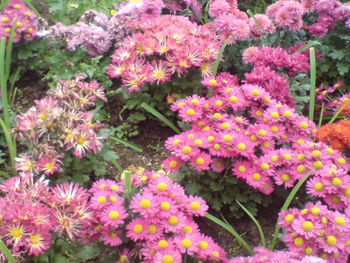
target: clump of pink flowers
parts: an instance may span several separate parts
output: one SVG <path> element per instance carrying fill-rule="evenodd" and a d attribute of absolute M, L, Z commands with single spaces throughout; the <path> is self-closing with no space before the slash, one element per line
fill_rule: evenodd
<path fill-rule="evenodd" d="M 286 251 L 272 251 L 262 247 L 258 247 L 254 249 L 254 256 L 246 257 L 236 257 L 228 261 L 228 263 L 277 263 L 281 262 L 286 263 L 326 263 L 325 259 L 318 258 L 314 256 L 302 255 L 302 254 Z"/>
<path fill-rule="evenodd" d="M 130 248 L 132 240 L 134 255 L 141 255 L 144 262 L 166 262 L 181 263 L 184 255 L 195 256 L 200 260 L 224 261 L 227 253 L 210 238 L 200 233 L 198 226 L 193 219 L 194 216 L 204 216 L 208 208 L 204 200 L 199 197 L 186 195 L 183 188 L 161 172 L 148 171 L 141 175 L 133 175 L 131 184 L 137 189 L 128 206 L 127 195 L 124 191 L 124 182 L 102 179 L 94 183 L 90 191 L 92 195 L 89 205 L 94 213 L 95 222 L 86 230 L 86 239 L 102 239 L 105 245 L 118 246 L 130 239 L 128 246 Z M 129 255 L 128 260 L 132 260 Z"/>
<path fill-rule="evenodd" d="M 107 72 L 108 75 L 114 78 L 121 78 L 124 87 L 128 87 L 128 92 L 134 92 L 138 91 L 148 83 L 154 83 L 158 85 L 170 80 L 175 73 L 179 76 L 194 69 L 199 69 L 204 76 L 212 74 L 213 65 L 220 48 L 220 43 L 214 34 L 204 26 L 198 25 L 189 21 L 186 17 L 170 15 L 166 15 L 158 18 L 130 23 L 129 25 L 135 32 L 131 35 L 125 38 L 122 43 L 114 52 L 112 56 L 112 61 Z"/>
<path fill-rule="evenodd" d="M 327 206 L 323 205 L 320 201 L 316 203 L 307 203 L 304 209 L 289 209 L 280 213 L 279 218 L 279 224 L 287 230 L 284 240 L 290 251 L 301 254 L 310 255 L 315 255 L 325 259 L 331 263 L 339 263 L 346 262 L 350 251 L 350 220 L 348 212 L 346 214 L 329 210 Z"/>
<path fill-rule="evenodd" d="M 98 98 L 106 101 L 103 88 L 96 81 L 88 82 L 80 81 L 79 79 L 70 81 L 59 81 L 57 87 L 53 88 L 48 91 L 48 96 L 40 100 L 35 101 L 35 105 L 22 115 L 17 116 L 17 127 L 12 131 L 16 133 L 17 139 L 24 144 L 33 147 L 28 149 L 28 153 L 20 156 L 17 160 L 17 169 L 30 174 L 32 173 L 50 175 L 59 170 L 61 164 L 62 152 L 72 150 L 73 154 L 80 158 L 84 157 L 87 153 L 96 153 L 100 151 L 103 145 L 101 141 L 103 138 L 98 136 L 98 132 L 102 124 L 93 122 L 93 112 L 89 110 L 95 105 Z"/>
<path fill-rule="evenodd" d="M 91 219 L 91 213 L 88 207 L 87 202 L 90 195 L 86 190 L 73 183 L 58 185 L 54 187 L 49 187 L 48 182 L 41 179 L 35 181 L 33 177 L 26 174 L 20 174 L 20 176 L 13 177 L 0 185 L 0 192 L 2 195 L 0 198 L 0 237 L 11 250 L 12 254 L 20 260 L 24 254 L 39 256 L 49 249 L 53 240 L 52 231 L 67 236 L 72 240 L 78 237 L 82 229 Z M 2 257 L 0 252 L 0 259 Z"/>
<path fill-rule="evenodd" d="M 0 11 L 0 37 L 4 37 L 8 38 L 10 35 L 13 27 L 15 31 L 14 36 L 14 43 L 19 42 L 22 38 L 28 41 L 33 39 L 35 36 L 37 31 L 36 18 L 37 17 L 33 11 L 27 7 L 23 1 L 17 0 L 10 0 L 8 6 L 2 11 Z"/>
<path fill-rule="evenodd" d="M 295 103 L 295 99 L 291 96 L 289 89 L 289 81 L 285 74 L 291 77 L 301 72 L 305 72 L 309 70 L 308 56 L 300 53 L 290 53 L 280 47 L 275 48 L 262 46 L 262 47 L 253 46 L 246 49 L 243 54 L 243 62 L 246 64 L 250 64 L 254 66 L 252 72 L 245 74 L 245 83 L 257 85 L 263 87 L 269 94 L 273 98 L 292 107 Z"/>
<path fill-rule="evenodd" d="M 171 109 L 179 112 L 179 116 L 186 122 L 190 123 L 190 129 L 178 135 L 173 136 L 166 141 L 166 147 L 173 153 L 163 163 L 164 167 L 171 172 L 175 172 L 182 166 L 187 164 L 200 171 L 205 170 L 212 170 L 218 172 L 228 169 L 232 170 L 233 175 L 244 180 L 253 187 L 266 194 L 273 192 L 275 185 L 282 185 L 287 188 L 291 187 L 308 173 L 312 173 L 315 178 L 327 176 L 330 170 L 339 169 L 339 173 L 349 168 L 349 162 L 342 154 L 322 143 L 313 143 L 311 135 L 316 132 L 315 124 L 302 115 L 297 114 L 293 108 L 272 98 L 268 92 L 260 86 L 246 84 L 241 86 L 237 86 L 237 78 L 227 73 L 221 73 L 216 78 L 210 77 L 205 79 L 202 84 L 213 90 L 213 95 L 210 99 L 194 95 L 174 102 Z M 339 205 L 344 204 L 328 195 L 326 200 L 330 202 L 334 199 Z M 338 198 L 342 198 L 339 192 Z"/>

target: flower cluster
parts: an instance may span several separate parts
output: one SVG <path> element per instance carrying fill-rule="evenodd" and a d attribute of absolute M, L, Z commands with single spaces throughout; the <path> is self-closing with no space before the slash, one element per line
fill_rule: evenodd
<path fill-rule="evenodd" d="M 35 37 L 37 30 L 36 20 L 36 16 L 25 4 L 25 3 L 20 0 L 11 0 L 6 8 L 2 11 L 0 11 L 0 37 L 9 37 L 11 33 L 13 27 L 15 31 L 14 36 L 14 43 L 19 42 L 22 38 L 22 37 L 26 40 L 31 40 Z"/>
<path fill-rule="evenodd" d="M 11 247 L 12 253 L 18 257 L 22 254 L 35 255 L 43 254 L 49 248 L 52 241 L 52 231 L 66 235 L 72 240 L 77 237 L 84 226 L 90 219 L 91 214 L 88 209 L 87 202 L 89 195 L 87 191 L 77 185 L 73 184 L 56 185 L 55 187 L 49 187 L 47 181 L 38 180 L 34 182 L 33 178 L 26 175 L 20 174 L 20 176 L 14 177 L 0 185 L 0 192 L 4 194 L 0 199 L 0 237 L 7 245 Z"/>
<path fill-rule="evenodd" d="M 224 39 L 229 36 L 232 36 L 234 41 L 239 41 L 246 40 L 253 36 L 255 37 L 259 37 L 266 34 L 275 32 L 275 27 L 271 20 L 267 16 L 263 14 L 259 14 L 255 15 L 255 19 L 251 18 L 248 18 L 247 14 L 239 10 L 237 5 L 237 1 L 215 0 L 211 0 L 209 8 L 209 15 L 213 18 L 215 18 L 213 22 L 209 23 L 209 24 L 213 31 L 220 35 L 220 37 Z M 257 26 L 256 20 L 259 24 Z"/>
<path fill-rule="evenodd" d="M 281 28 L 285 28 L 291 31 L 297 31 L 301 29 L 303 25 L 303 21 L 302 19 L 303 15 L 306 11 L 301 3 L 297 1 L 291 0 L 286 1 L 280 0 L 275 3 L 267 7 L 266 14 L 272 19 L 273 19 L 277 26 Z"/>
<path fill-rule="evenodd" d="M 133 184 L 138 190 L 131 200 L 129 207 L 130 211 L 127 213 L 124 207 L 127 203 L 123 192 L 124 184 L 109 180 L 100 180 L 95 182 L 91 190 L 92 196 L 89 204 L 94 213 L 95 222 L 90 228 L 86 229 L 87 237 L 91 239 L 102 238 L 104 243 L 113 246 L 121 245 L 126 237 L 134 242 L 137 249 L 134 253 L 142 256 L 144 262 L 165 262 L 182 263 L 182 255 L 187 254 L 205 260 L 221 261 L 225 259 L 225 252 L 210 238 L 200 233 L 198 226 L 193 220 L 193 216 L 204 216 L 208 207 L 201 198 L 193 196 L 187 196 L 181 186 L 175 183 L 163 173 L 150 171 L 143 174 L 133 176 Z"/>
<path fill-rule="evenodd" d="M 346 262 L 350 251 L 350 219 L 348 214 L 344 214 L 337 211 L 335 212 L 329 209 L 320 202 L 315 203 L 307 203 L 304 209 L 289 209 L 284 211 L 279 214 L 279 224 L 287 230 L 287 233 L 284 239 L 290 251 L 307 255 L 315 255 L 325 259 L 331 263 L 339 263 Z"/>
<path fill-rule="evenodd" d="M 324 0 L 315 2 L 313 8 L 316 12 L 318 16 L 316 23 L 306 27 L 313 36 L 323 36 L 327 34 L 330 29 L 334 29 L 336 25 L 335 22 L 340 21 L 346 21 L 346 25 L 350 25 L 350 8 L 349 4 L 344 4 L 339 1 L 335 0 Z"/>
<path fill-rule="evenodd" d="M 112 77 L 121 78 L 124 86 L 127 87 L 129 92 L 139 91 L 146 83 L 153 83 L 160 84 L 169 80 L 173 74 L 177 73 L 179 76 L 193 68 L 200 68 L 203 75 L 210 75 L 213 67 L 213 63 L 215 60 L 220 48 L 220 44 L 215 37 L 206 27 L 190 22 L 188 18 L 180 16 L 166 15 L 152 20 L 138 21 L 129 25 L 133 30 L 138 31 L 124 39 L 122 44 L 115 50 L 112 56 L 112 62 L 109 67 L 107 74 Z"/>
<path fill-rule="evenodd" d="M 254 249 L 254 256 L 246 257 L 236 257 L 228 261 L 230 263 L 277 263 L 281 262 L 286 263 L 325 263 L 327 262 L 323 259 L 312 256 L 301 256 L 300 254 L 287 251 L 272 251 L 262 247 L 258 247 Z"/>
<path fill-rule="evenodd" d="M 341 154 L 322 143 L 315 144 L 310 136 L 315 132 L 315 124 L 306 118 L 296 113 L 294 109 L 273 99 L 263 88 L 255 85 L 236 86 L 237 79 L 227 73 L 223 73 L 214 78 L 208 78 L 203 81 L 204 85 L 214 89 L 214 95 L 208 99 L 195 95 L 177 101 L 172 105 L 172 110 L 179 111 L 179 115 L 183 120 L 191 123 L 191 129 L 168 139 L 165 145 L 173 154 L 164 161 L 164 167 L 173 172 L 177 171 L 180 167 L 186 163 L 198 170 L 211 170 L 219 172 L 231 167 L 234 175 L 245 180 L 248 184 L 266 194 L 270 194 L 274 188 L 274 184 L 292 187 L 295 182 L 311 172 L 314 176 L 327 176 L 330 170 L 339 169 L 347 169 L 349 165 Z"/>
<path fill-rule="evenodd" d="M 280 47 L 273 48 L 271 47 L 259 47 L 253 46 L 246 49 L 243 54 L 243 62 L 247 64 L 252 64 L 254 67 L 252 72 L 245 74 L 245 83 L 250 84 L 254 84 L 262 87 L 269 93 L 271 97 L 280 101 L 292 107 L 296 102 L 289 92 L 289 80 L 281 73 L 285 73 L 289 76 L 293 76 L 298 72 L 306 72 L 309 68 L 308 58 L 306 55 L 298 53 L 290 53 Z"/>
<path fill-rule="evenodd" d="M 93 122 L 93 112 L 88 109 L 94 105 L 98 98 L 106 101 L 103 88 L 99 86 L 97 82 L 93 81 L 89 83 L 78 80 L 72 81 L 60 81 L 57 87 L 50 90 L 48 96 L 40 100 L 35 101 L 35 105 L 22 115 L 17 116 L 17 128 L 13 129 L 17 137 L 23 144 L 36 146 L 27 154 L 17 158 L 17 170 L 30 173 L 43 173 L 48 176 L 58 170 L 60 166 L 61 153 L 72 149 L 74 155 L 80 158 L 84 157 L 87 153 L 92 152 L 96 153 L 103 147 L 97 134 L 101 125 Z"/>

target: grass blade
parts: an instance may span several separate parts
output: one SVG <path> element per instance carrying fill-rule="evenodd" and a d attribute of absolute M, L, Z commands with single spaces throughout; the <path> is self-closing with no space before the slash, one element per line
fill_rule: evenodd
<path fill-rule="evenodd" d="M 234 230 L 232 226 L 224 222 L 218 218 L 212 215 L 207 213 L 205 216 L 207 218 L 218 225 L 222 227 L 232 234 L 243 247 L 245 248 L 249 255 L 252 255 L 253 253 L 252 249 L 248 243 Z"/>
<path fill-rule="evenodd" d="M 288 196 L 284 204 L 281 209 L 281 211 L 287 210 L 289 206 L 293 200 L 296 194 L 304 183 L 310 176 L 312 173 L 312 171 L 311 171 L 300 180 L 294 187 Z M 279 223 L 276 223 L 275 232 L 274 232 L 272 240 L 269 246 L 269 249 L 274 250 L 274 249 L 276 245 L 278 235 L 280 228 L 278 224 Z"/>
<path fill-rule="evenodd" d="M 110 136 L 108 137 L 118 142 L 123 144 L 128 147 L 138 152 L 143 152 L 143 148 L 140 147 L 132 143 L 120 138 L 114 136 Z"/>
<path fill-rule="evenodd" d="M 132 191 L 132 173 L 129 171 L 124 171 L 122 175 L 123 178 L 124 176 L 125 183 L 124 188 L 125 186 L 125 192 L 127 199 L 129 199 L 131 195 Z"/>
<path fill-rule="evenodd" d="M 322 103 L 322 106 L 319 120 L 317 128 L 318 127 L 319 129 L 322 125 L 323 118 L 325 107 L 324 108 L 324 103 Z"/>
<path fill-rule="evenodd" d="M 315 105 L 315 98 L 316 80 L 316 61 L 315 50 L 312 46 L 310 49 L 310 95 L 309 114 L 309 119 L 313 121 L 314 117 Z"/>
<path fill-rule="evenodd" d="M 9 150 L 10 159 L 10 163 L 13 169 L 15 169 L 15 158 L 17 154 L 16 151 L 16 146 L 13 142 L 12 137 L 9 132 L 3 120 L 1 118 L 0 121 L 0 125 L 3 130 L 5 137 L 6 142 Z"/>
<path fill-rule="evenodd" d="M 331 119 L 329 122 L 329 124 L 331 124 L 335 121 L 346 106 L 350 103 L 350 99 L 348 99 L 341 107 Z"/>
<path fill-rule="evenodd" d="M 323 56 L 324 56 L 324 47 L 322 45 L 319 41 L 309 41 L 308 43 L 301 47 L 297 50 L 294 52 L 299 53 L 305 50 L 314 46 L 319 46 L 321 47 Z"/>
<path fill-rule="evenodd" d="M 260 237 L 262 246 L 265 247 L 266 247 L 266 241 L 264 233 L 261 226 L 259 222 L 247 208 L 245 208 L 236 198 L 236 201 L 238 204 L 244 211 L 252 220 L 255 224 L 256 225 L 259 232 Z"/>
<path fill-rule="evenodd" d="M 6 69 L 5 55 L 6 45 L 6 39 L 5 37 L 1 37 L 0 44 L 0 84 L 2 93 L 1 100 L 2 98 L 4 120 L 6 125 L 7 129 L 10 129 L 10 116 L 8 102 L 7 86 Z"/>
<path fill-rule="evenodd" d="M 151 106 L 145 103 L 142 103 L 141 106 L 142 107 L 163 122 L 178 134 L 182 132 L 170 121 L 164 116 L 156 110 Z"/>
<path fill-rule="evenodd" d="M 219 52 L 219 54 L 217 55 L 213 71 L 213 76 L 215 77 L 217 73 L 221 58 L 223 54 L 225 49 L 229 42 L 232 38 L 232 36 L 228 36 L 230 37 L 227 37 Z"/>
<path fill-rule="evenodd" d="M 12 255 L 10 251 L 2 240 L 0 240 L 0 249 L 6 257 L 8 259 L 9 263 L 17 263 L 17 262 L 13 256 Z"/>
<path fill-rule="evenodd" d="M 118 171 L 118 172 L 122 173 L 123 171 L 123 169 L 119 162 L 116 160 L 112 160 L 110 161 L 113 165 Z"/>

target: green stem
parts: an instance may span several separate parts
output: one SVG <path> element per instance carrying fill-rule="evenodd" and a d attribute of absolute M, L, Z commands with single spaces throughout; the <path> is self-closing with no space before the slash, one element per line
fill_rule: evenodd
<path fill-rule="evenodd" d="M 0 249 L 6 257 L 8 259 L 9 263 L 17 263 L 16 259 L 13 257 L 10 251 L 2 240 L 0 240 Z"/>
<path fill-rule="evenodd" d="M 151 106 L 145 103 L 142 103 L 141 106 L 142 107 L 163 122 L 178 134 L 182 132 L 170 121 L 163 115 Z"/>
<path fill-rule="evenodd" d="M 315 98 L 316 80 L 316 59 L 314 46 L 309 49 L 310 53 L 310 95 L 309 114 L 309 119 L 313 121 L 314 117 L 315 103 Z"/>
<path fill-rule="evenodd" d="M 15 160 L 16 154 L 17 156 L 16 150 L 16 146 L 13 142 L 12 137 L 9 132 L 3 120 L 1 118 L 0 120 L 0 125 L 3 130 L 5 137 L 6 142 L 9 150 L 10 159 L 10 163 L 12 168 L 15 169 L 15 164 L 16 164 Z"/>
<path fill-rule="evenodd" d="M 244 248 L 245 248 L 249 255 L 253 255 L 253 251 L 249 244 L 234 230 L 232 226 L 224 222 L 218 218 L 212 215 L 207 213 L 205 216 L 207 218 L 218 225 L 222 227 L 231 233 Z"/>
<path fill-rule="evenodd" d="M 245 208 L 236 198 L 236 201 L 241 208 L 243 209 L 246 214 L 250 217 L 257 227 L 260 237 L 262 246 L 265 247 L 266 247 L 266 241 L 264 233 L 262 228 L 259 222 L 247 208 Z"/>
<path fill-rule="evenodd" d="M 213 76 L 214 78 L 217 74 L 217 73 L 221 58 L 223 54 L 225 49 L 229 42 L 232 38 L 232 36 L 228 36 L 230 37 L 227 37 L 218 54 L 216 58 L 216 59 L 213 70 Z M 213 94 L 213 88 L 210 88 L 208 94 L 209 99 Z"/>
<path fill-rule="evenodd" d="M 318 127 L 319 129 L 322 125 L 323 118 L 325 107 L 324 108 L 324 103 L 322 103 L 321 113 L 320 114 L 320 118 L 318 124 L 317 128 Z"/>
<path fill-rule="evenodd" d="M 293 200 L 296 194 L 304 183 L 309 177 L 312 173 L 312 171 L 311 171 L 300 180 L 294 187 L 288 196 L 284 204 L 281 209 L 281 212 L 287 209 Z M 275 232 L 274 232 L 272 240 L 269 246 L 270 251 L 271 250 L 274 250 L 277 241 L 278 235 L 280 228 L 280 226 L 276 222 Z"/>
<path fill-rule="evenodd" d="M 129 199 L 131 195 L 132 189 L 132 179 L 131 177 L 132 175 L 130 171 L 124 171 L 124 175 L 125 185 L 125 191 L 127 199 Z"/>
<path fill-rule="evenodd" d="M 348 99 L 341 107 L 331 119 L 329 122 L 329 124 L 331 124 L 335 121 L 346 106 L 350 103 L 350 99 Z"/>
<path fill-rule="evenodd" d="M 6 69 L 5 56 L 6 42 L 6 38 L 2 37 L 0 41 L 0 83 L 2 94 L 1 98 L 2 98 L 3 113 L 5 122 L 7 128 L 10 129 L 10 117 L 8 101 L 7 86 Z"/>
<path fill-rule="evenodd" d="M 116 160 L 111 160 L 111 162 L 117 170 L 121 173 L 123 172 L 123 169 L 119 162 Z"/>

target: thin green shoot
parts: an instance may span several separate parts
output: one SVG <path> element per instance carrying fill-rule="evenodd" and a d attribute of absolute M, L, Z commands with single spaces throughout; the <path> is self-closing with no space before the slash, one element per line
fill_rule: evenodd
<path fill-rule="evenodd" d="M 344 109 L 350 102 L 350 99 L 347 99 L 347 100 L 340 108 L 336 113 L 331 119 L 329 122 L 329 124 L 331 124 L 337 119 L 340 114 Z"/>
<path fill-rule="evenodd" d="M 309 113 L 309 119 L 313 121 L 314 117 L 315 105 L 315 99 L 316 81 L 316 61 L 315 50 L 312 46 L 310 49 L 310 94 Z"/>
<path fill-rule="evenodd" d="M 13 257 L 10 251 L 2 240 L 0 240 L 0 251 L 2 251 L 2 252 L 6 257 L 8 259 L 9 263 L 17 263 L 16 259 Z"/>
<path fill-rule="evenodd" d="M 319 129 L 322 125 L 323 117 L 325 109 L 324 103 L 322 103 L 322 106 L 319 120 L 317 128 L 318 127 Z"/>
<path fill-rule="evenodd" d="M 109 138 L 111 138 L 113 140 L 123 144 L 128 147 L 138 152 L 143 152 L 143 148 L 140 147 L 135 144 L 132 143 L 118 137 L 112 136 L 110 134 Z"/>
<path fill-rule="evenodd" d="M 142 103 L 141 106 L 142 107 L 163 122 L 178 134 L 182 132 L 169 120 L 163 115 L 151 106 L 145 103 Z"/>
<path fill-rule="evenodd" d="M 236 201 L 241 208 L 243 209 L 246 214 L 250 217 L 257 227 L 260 237 L 261 243 L 263 247 L 266 247 L 266 241 L 264 233 L 262 228 L 259 222 L 249 210 L 245 207 L 236 199 Z"/>
<path fill-rule="evenodd" d="M 307 179 L 309 178 L 313 171 L 311 171 L 300 180 L 294 187 L 288 196 L 284 204 L 281 209 L 281 211 L 287 210 L 288 209 L 296 194 Z M 280 230 L 280 227 L 277 222 L 275 229 L 272 240 L 269 246 L 270 251 L 271 250 L 274 250 L 275 247 L 277 242 L 278 234 Z"/>
<path fill-rule="evenodd" d="M 232 234 L 236 239 L 245 249 L 248 253 L 249 255 L 253 255 L 253 251 L 250 245 L 234 230 L 232 226 L 228 224 L 216 217 L 212 215 L 207 213 L 205 216 L 207 218 L 218 225 L 222 227 Z"/>

